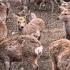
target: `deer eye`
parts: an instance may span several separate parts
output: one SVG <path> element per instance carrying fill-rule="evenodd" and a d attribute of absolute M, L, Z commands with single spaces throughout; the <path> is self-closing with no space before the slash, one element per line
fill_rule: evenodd
<path fill-rule="evenodd" d="M 17 22 L 20 23 L 20 21 Z"/>
<path fill-rule="evenodd" d="M 26 22 L 25 20 L 24 23 Z"/>

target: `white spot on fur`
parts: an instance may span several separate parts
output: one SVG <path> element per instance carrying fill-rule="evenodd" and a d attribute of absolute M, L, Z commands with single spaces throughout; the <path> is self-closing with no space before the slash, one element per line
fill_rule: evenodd
<path fill-rule="evenodd" d="M 12 32 L 12 35 L 16 34 L 16 32 Z"/>
<path fill-rule="evenodd" d="M 24 70 L 23 66 L 22 68 L 21 66 L 21 70 Z"/>
<path fill-rule="evenodd" d="M 35 51 L 36 54 L 39 55 L 37 54 L 42 54 L 43 46 L 41 44 L 41 46 L 36 48 Z"/>
<path fill-rule="evenodd" d="M 37 35 L 40 36 L 40 32 L 41 31 L 37 30 Z"/>
<path fill-rule="evenodd" d="M 5 61 L 6 69 L 7 70 L 9 70 L 10 66 L 10 62 L 9 61 Z"/>

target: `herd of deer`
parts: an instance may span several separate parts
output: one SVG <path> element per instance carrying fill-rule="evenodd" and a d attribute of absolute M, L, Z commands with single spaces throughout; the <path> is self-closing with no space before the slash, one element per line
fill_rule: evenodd
<path fill-rule="evenodd" d="M 20 34 L 18 34 L 15 32 L 13 32 L 11 37 L 8 37 L 7 34 L 8 32 L 7 31 L 6 18 L 8 14 L 9 9 L 4 3 L 0 2 L 0 59 L 2 59 L 5 64 L 6 68 L 6 70 L 10 70 L 10 66 L 11 62 L 16 61 L 21 61 L 22 63 L 26 60 L 24 59 L 28 59 L 32 60 L 30 61 L 33 67 L 33 70 L 38 70 L 39 65 L 38 64 L 38 60 L 42 54 L 43 52 L 43 48 L 44 48 L 39 40 L 41 35 L 40 35 L 42 30 L 45 28 L 45 21 L 44 23 L 43 19 L 39 18 L 35 15 L 36 14 L 31 12 L 30 15 L 31 13 L 31 20 L 27 24 L 26 17 L 21 15 L 21 13 L 18 14 L 20 15 L 14 14 L 13 15 L 17 20 L 17 26 L 19 31 L 18 33 Z M 63 59 L 67 57 L 68 59 L 70 55 L 70 41 L 67 39 L 61 39 L 59 40 L 58 40 L 50 44 L 49 47 L 50 54 L 49 54 L 51 59 L 52 65 L 52 70 L 63 70 L 58 68 L 60 68 L 60 65 L 59 65 L 62 61 Z M 70 9 L 68 3 L 69 2 L 63 2 L 60 7 L 61 11 L 60 16 L 58 18 L 64 22 L 67 36 L 68 38 L 70 35 L 70 19 L 69 21 L 70 17 Z M 23 66 L 22 68 L 21 66 L 21 70 L 24 70 Z"/>

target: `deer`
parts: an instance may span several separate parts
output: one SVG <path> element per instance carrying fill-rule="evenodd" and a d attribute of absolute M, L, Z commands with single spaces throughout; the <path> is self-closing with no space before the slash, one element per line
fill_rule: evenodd
<path fill-rule="evenodd" d="M 38 63 L 38 59 L 39 61 L 41 54 L 42 56 L 43 51 L 43 47 L 40 41 L 38 41 L 35 37 L 28 35 L 13 35 L 12 37 L 8 38 L 7 38 L 0 43 L 0 58 L 4 60 L 3 61 L 6 67 L 6 70 L 10 70 L 10 64 L 15 61 L 19 61 L 23 63 L 25 62 L 23 61 L 27 61 L 28 63 L 28 60 L 31 64 L 33 68 L 33 70 L 38 70 L 39 66 Z M 24 69 L 22 65 L 21 68 L 21 70 L 23 70 Z"/>
<path fill-rule="evenodd" d="M 70 39 L 69 37 L 70 35 L 70 19 L 69 21 L 70 17 L 70 9 L 66 8 L 60 13 L 60 14 L 58 18 L 60 19 L 58 20 L 60 20 L 64 23 L 66 32 L 66 38 L 69 39 Z"/>
<path fill-rule="evenodd" d="M 61 39 L 57 40 L 53 42 L 50 44 L 49 44 L 48 48 L 49 46 L 49 53 L 50 51 L 49 55 L 51 59 L 52 66 L 52 70 L 59 70 L 58 63 L 61 59 L 60 56 L 63 52 L 69 49 L 70 49 L 70 41 L 67 39 Z"/>
<path fill-rule="evenodd" d="M 64 70 L 67 69 L 68 70 L 70 66 L 70 62 L 69 64 L 70 58 L 70 49 L 68 49 L 64 50 L 61 54 L 59 54 L 57 58 L 58 58 L 58 61 L 57 66 L 58 66 L 60 70 Z"/>
<path fill-rule="evenodd" d="M 1 41 L 7 37 L 7 27 L 5 22 L 0 20 L 0 41 Z"/>
<path fill-rule="evenodd" d="M 31 35 L 37 38 L 38 40 L 40 37 L 40 33 L 45 27 L 45 22 L 42 20 L 44 19 L 38 18 L 37 17 L 35 14 L 36 13 L 31 13 L 32 20 L 24 27 L 20 26 L 21 28 L 21 33 L 24 35 Z"/>

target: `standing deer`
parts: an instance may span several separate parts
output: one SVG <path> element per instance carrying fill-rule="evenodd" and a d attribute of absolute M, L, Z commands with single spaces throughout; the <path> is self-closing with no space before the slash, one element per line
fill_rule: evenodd
<path fill-rule="evenodd" d="M 10 70 L 10 66 L 11 62 L 16 61 L 22 61 L 20 62 L 24 63 L 24 61 L 29 61 L 33 67 L 34 70 L 37 70 L 39 66 L 38 64 L 38 60 L 42 54 L 43 50 L 43 46 L 42 45 L 35 37 L 27 35 L 21 35 L 19 36 L 14 36 L 7 39 L 6 39 L 0 43 L 0 58 L 3 59 L 4 62 L 6 66 L 6 70 Z M 21 70 L 24 68 L 22 67 L 21 67 Z"/>
<path fill-rule="evenodd" d="M 59 18 L 63 23 L 64 21 L 66 32 L 67 35 L 66 35 L 68 39 L 70 39 L 69 35 L 70 37 L 70 10 L 68 9 L 66 9 L 62 11 L 59 17 Z"/>
<path fill-rule="evenodd" d="M 31 13 L 32 20 L 24 27 L 23 28 L 20 24 L 22 34 L 27 35 L 31 35 L 37 38 L 38 40 L 40 36 L 40 32 L 45 28 L 45 23 L 41 18 L 37 18 L 35 14 L 33 13 Z"/>

